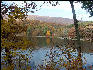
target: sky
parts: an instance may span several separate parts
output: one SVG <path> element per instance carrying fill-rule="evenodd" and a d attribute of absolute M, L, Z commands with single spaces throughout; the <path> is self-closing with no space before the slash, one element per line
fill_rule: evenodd
<path fill-rule="evenodd" d="M 45 16 L 56 17 L 60 17 L 73 19 L 73 16 L 71 6 L 69 2 L 70 1 L 59 1 L 60 5 L 54 6 L 53 6 L 49 4 L 44 4 L 42 3 L 44 2 L 42 1 L 35 1 L 35 2 L 37 5 L 37 9 L 40 9 L 39 11 L 37 11 L 34 13 L 29 12 L 28 15 L 34 15 Z M 93 17 L 88 17 L 90 16 L 88 12 L 80 7 L 83 5 L 79 3 L 74 3 L 75 10 L 77 19 L 80 20 L 82 19 L 84 21 L 93 21 Z M 13 3 L 13 2 L 19 6 L 21 6 L 21 7 L 25 5 L 21 3 L 25 3 L 22 1 L 4 1 L 4 3 L 9 4 Z M 41 6 L 41 9 L 40 8 L 40 4 L 41 5 L 43 4 L 42 8 Z M 29 0 L 28 3 L 30 3 Z"/>

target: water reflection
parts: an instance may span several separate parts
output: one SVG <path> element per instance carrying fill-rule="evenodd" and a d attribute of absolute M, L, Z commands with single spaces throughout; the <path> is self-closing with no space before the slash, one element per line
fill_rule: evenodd
<path fill-rule="evenodd" d="M 56 38 L 41 38 L 31 37 L 33 38 L 28 38 L 29 42 L 30 40 L 32 44 L 25 48 L 24 49 L 24 50 L 20 48 L 20 49 L 13 50 L 7 49 L 10 51 L 5 50 L 4 52 L 4 48 L 1 53 L 1 54 L 2 58 L 1 56 L 2 63 L 1 61 L 2 65 L 2 70 L 5 68 L 11 70 L 21 70 L 19 69 L 26 70 L 39 70 L 37 69 L 41 70 L 45 70 L 43 69 L 48 70 L 81 70 L 85 69 L 86 70 L 90 68 L 93 69 L 93 55 L 90 54 L 93 54 L 93 43 L 87 42 L 85 42 L 81 41 L 81 44 L 79 44 L 75 41 L 67 40 L 63 40 Z M 17 53 L 15 55 L 17 56 L 13 56 L 12 57 L 13 53 Z M 2 55 L 2 54 L 6 53 L 6 55 Z M 5 62 L 7 62 L 8 61 L 7 65 Z M 7 57 L 6 59 L 4 58 Z M 8 52 L 8 56 L 7 54 Z"/>
<path fill-rule="evenodd" d="M 47 38 L 46 41 L 47 45 L 51 44 L 50 43 L 50 38 Z"/>

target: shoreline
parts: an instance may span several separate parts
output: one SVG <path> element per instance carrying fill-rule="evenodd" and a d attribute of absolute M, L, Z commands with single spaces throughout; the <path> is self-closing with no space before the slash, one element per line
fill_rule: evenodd
<path fill-rule="evenodd" d="M 49 36 L 49 37 L 46 37 L 46 36 L 28 36 L 28 37 L 38 37 L 38 38 L 42 38 L 45 37 L 45 38 L 59 38 L 59 39 L 78 40 L 74 38 L 72 39 L 72 38 L 68 38 L 68 37 L 57 37 L 57 36 L 54 36 L 55 37 Z M 84 40 L 84 39 L 80 39 L 80 41 L 88 41 L 88 42 L 92 42 L 93 41 L 88 39 L 87 40 Z M 16 36 L 23 36 L 23 35 L 16 35 Z M 27 37 L 27 36 L 26 37 Z"/>

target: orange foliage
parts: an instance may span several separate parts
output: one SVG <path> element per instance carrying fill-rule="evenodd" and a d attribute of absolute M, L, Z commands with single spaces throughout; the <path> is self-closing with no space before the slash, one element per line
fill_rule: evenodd
<path fill-rule="evenodd" d="M 70 30 L 69 28 L 68 37 L 73 38 L 75 37 L 75 28 L 73 26 Z"/>
<path fill-rule="evenodd" d="M 49 29 L 46 34 L 46 36 L 50 36 L 51 35 Z"/>

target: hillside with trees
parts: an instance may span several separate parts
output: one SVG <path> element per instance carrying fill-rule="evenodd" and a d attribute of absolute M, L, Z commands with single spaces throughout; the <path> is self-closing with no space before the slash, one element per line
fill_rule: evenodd
<path fill-rule="evenodd" d="M 63 24 L 49 23 L 37 20 L 33 20 L 25 19 L 27 20 L 23 20 L 25 21 L 20 23 L 20 20 L 19 23 L 18 22 L 17 20 L 17 23 L 20 24 L 23 26 L 27 26 L 26 27 L 23 33 L 19 34 L 21 35 L 24 34 L 26 36 L 47 36 L 48 34 L 48 36 L 63 37 L 64 38 L 65 37 L 69 38 L 74 39 L 76 38 L 74 25 L 72 24 L 67 25 Z M 91 21 L 87 21 L 85 22 L 81 22 L 77 23 L 79 24 L 79 31 L 81 39 L 88 40 L 92 40 L 93 38 L 92 39 L 93 35 L 92 36 L 93 32 L 92 29 L 93 31 L 93 22 Z"/>
<path fill-rule="evenodd" d="M 93 17 L 93 1 L 69 1 L 70 6 L 72 11 L 73 19 L 64 18 L 58 17 L 51 17 L 45 16 L 47 17 L 41 16 L 29 16 L 28 13 L 30 12 L 31 14 L 34 13 L 34 9 L 36 11 L 40 11 L 35 8 L 39 5 L 34 2 L 35 1 L 26 2 L 28 1 L 23 1 L 23 6 L 18 6 L 15 2 L 10 1 L 1 1 L 1 70 L 61 70 L 59 69 L 64 70 L 87 70 L 92 69 L 93 65 L 93 25 L 93 21 L 88 21 L 82 22 L 78 20 L 77 20 L 74 6 L 75 2 L 80 3 L 82 4 L 82 8 L 83 8 L 89 12 L 91 18 L 92 15 Z M 48 3 L 53 6 L 57 6 L 59 2 L 60 1 L 43 1 L 44 3 L 42 4 L 44 4 Z M 17 1 L 19 4 L 21 3 Z M 41 4 L 40 9 L 42 5 Z"/>

